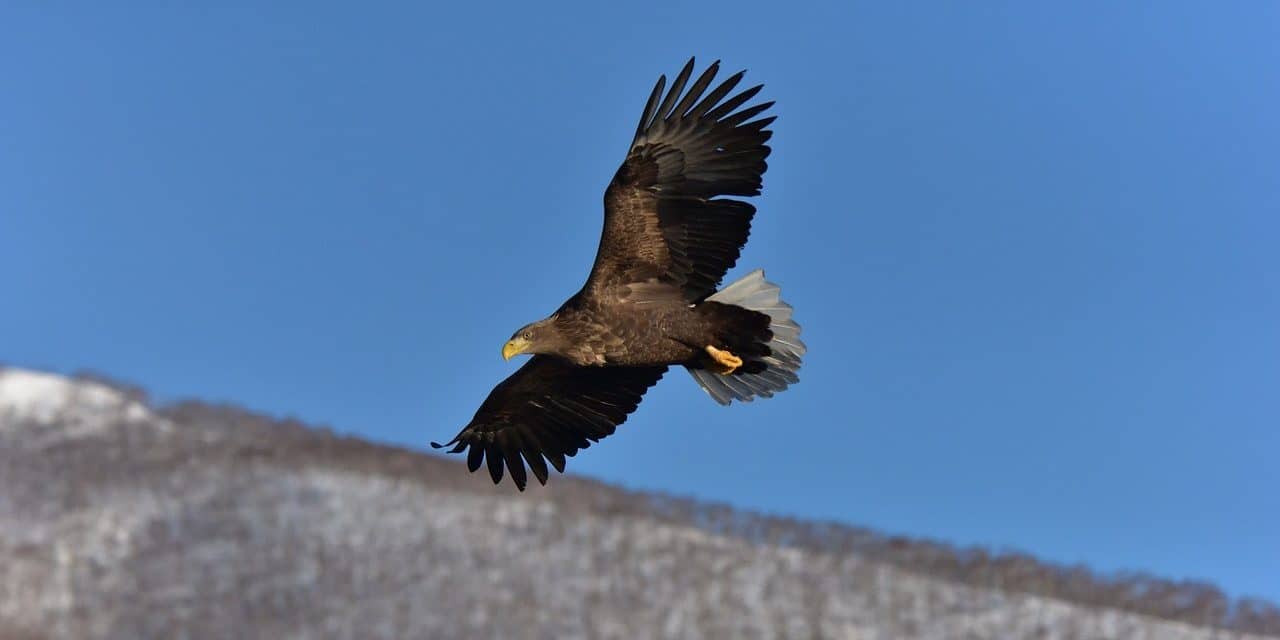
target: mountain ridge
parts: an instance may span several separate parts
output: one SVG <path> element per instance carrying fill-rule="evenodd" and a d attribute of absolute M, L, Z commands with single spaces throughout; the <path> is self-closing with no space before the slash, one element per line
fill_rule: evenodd
<path fill-rule="evenodd" d="M 326 432 L 232 407 L 189 401 L 158 407 L 147 404 L 144 392 L 97 376 L 71 378 L 0 368 L 0 481 L 13 490 L 0 509 L 0 521 L 41 523 L 24 534 L 11 525 L 0 530 L 8 608 L 0 603 L 0 628 L 37 637 L 163 637 L 180 632 L 195 637 L 270 637 L 471 637 L 499 633 L 545 637 L 626 637 L 637 629 L 687 637 L 1249 637 L 1243 631 L 1274 633 L 1275 608 L 1261 601 L 1230 601 L 1210 585 L 1164 581 L 1141 575 L 1106 582 L 1082 568 L 1055 567 L 1021 554 L 1004 555 L 882 535 L 856 527 L 764 516 L 676 497 L 623 490 L 574 476 L 525 496 L 480 482 L 458 461 Z M 49 411 L 46 403 L 13 400 L 14 375 L 83 393 L 62 393 L 72 411 Z M 505 615 L 474 612 L 496 594 L 506 599 Z M 558 599 L 549 585 L 576 592 L 581 598 Z M 648 607 L 622 603 L 649 597 Z M 451 617 L 449 611 L 470 611 L 470 618 Z M 305 595 L 321 584 L 320 598 Z"/>

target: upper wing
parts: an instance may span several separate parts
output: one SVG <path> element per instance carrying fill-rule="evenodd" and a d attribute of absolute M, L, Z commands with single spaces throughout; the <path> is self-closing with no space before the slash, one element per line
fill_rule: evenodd
<path fill-rule="evenodd" d="M 760 91 L 762 84 L 725 99 L 741 80 L 743 72 L 735 74 L 707 93 L 720 65 L 714 62 L 684 93 L 695 63 L 691 58 L 663 98 L 665 76 L 660 78 L 648 100 L 626 158 L 605 192 L 605 223 L 597 256 L 584 290 L 587 295 L 601 296 L 607 288 L 631 283 L 656 282 L 678 286 L 688 301 L 698 301 L 713 293 L 726 271 L 734 265 L 748 237 L 754 206 L 737 200 L 715 198 L 724 195 L 758 196 L 770 149 L 765 143 L 773 133 L 766 128 L 775 117 L 753 119 L 774 104 L 770 101 L 735 111 Z"/>
<path fill-rule="evenodd" d="M 455 445 L 448 453 L 459 453 L 469 448 L 467 463 L 473 473 L 487 456 L 489 473 L 496 485 L 502 480 L 504 464 L 518 488 L 523 491 L 528 480 L 521 456 L 544 486 L 549 474 L 544 457 L 560 472 L 564 472 L 565 458 L 609 435 L 636 409 L 644 393 L 662 377 L 667 367 L 577 367 L 557 357 L 537 355 L 494 388 L 468 425 L 450 442 L 443 444 L 431 443 L 435 449 Z"/>

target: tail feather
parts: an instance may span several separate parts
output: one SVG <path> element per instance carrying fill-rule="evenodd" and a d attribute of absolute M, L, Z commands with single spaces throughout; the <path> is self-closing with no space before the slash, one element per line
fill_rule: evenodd
<path fill-rule="evenodd" d="M 757 397 L 769 397 L 800 381 L 797 374 L 806 347 L 799 337 L 801 328 L 792 318 L 793 308 L 780 299 L 780 287 L 765 280 L 763 270 L 757 269 L 712 295 L 706 300 L 744 307 L 770 316 L 770 329 L 774 335 L 768 344 L 772 354 L 758 358 L 767 366 L 761 371 L 749 373 L 742 371 L 729 375 L 723 375 L 704 369 L 688 369 L 696 381 L 718 404 L 727 405 L 733 400 L 750 401 Z"/>

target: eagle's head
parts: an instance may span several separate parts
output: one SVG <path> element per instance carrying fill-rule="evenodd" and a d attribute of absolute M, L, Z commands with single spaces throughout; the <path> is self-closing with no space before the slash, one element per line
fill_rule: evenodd
<path fill-rule="evenodd" d="M 562 343 L 561 336 L 555 324 L 555 315 L 524 326 L 515 332 L 502 348 L 502 357 L 507 360 L 518 354 L 556 354 Z"/>

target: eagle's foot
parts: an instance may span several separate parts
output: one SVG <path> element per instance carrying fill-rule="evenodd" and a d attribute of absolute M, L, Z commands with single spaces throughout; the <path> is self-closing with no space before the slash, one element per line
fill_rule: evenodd
<path fill-rule="evenodd" d="M 726 350 L 722 350 L 708 344 L 705 348 L 706 352 L 711 356 L 712 364 L 711 370 L 722 375 L 730 375 L 743 365 L 743 359 Z"/>

